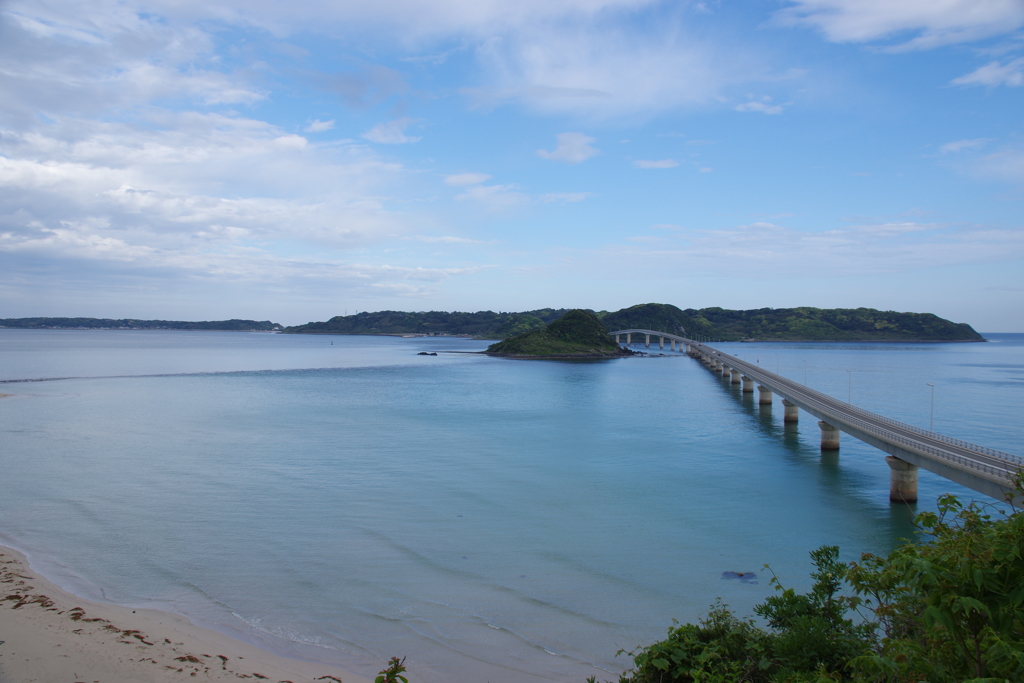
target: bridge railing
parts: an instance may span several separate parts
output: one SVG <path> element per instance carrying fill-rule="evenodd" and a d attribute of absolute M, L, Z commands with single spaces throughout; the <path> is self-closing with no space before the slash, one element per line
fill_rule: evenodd
<path fill-rule="evenodd" d="M 847 404 L 845 410 L 849 415 L 839 415 L 828 402 L 843 403 L 827 395 L 755 366 L 717 350 L 712 350 L 715 355 L 727 357 L 738 366 L 744 366 L 755 379 L 760 375 L 770 383 L 782 385 L 801 396 L 801 401 L 836 420 L 871 434 L 884 441 L 907 447 L 912 451 L 920 451 L 940 460 L 949 462 L 991 475 L 1005 482 L 1024 462 L 1024 458 L 1011 454 L 932 432 Z M 918 441 L 879 427 L 855 415 L 860 413 L 869 418 L 962 448 L 1005 460 L 1009 463 L 1005 468 L 997 467 Z"/>
<path fill-rule="evenodd" d="M 958 439 L 942 434 L 920 428 L 913 425 L 907 424 L 894 419 L 879 415 L 878 419 L 885 422 L 931 438 L 964 448 L 977 451 L 990 456 L 996 457 L 1024 465 L 1024 457 L 1019 456 Z"/>

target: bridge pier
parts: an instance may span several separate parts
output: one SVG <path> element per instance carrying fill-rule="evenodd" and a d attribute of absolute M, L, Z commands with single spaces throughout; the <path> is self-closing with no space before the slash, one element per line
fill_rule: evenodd
<path fill-rule="evenodd" d="M 960 441 L 945 439 L 938 435 L 931 435 L 886 418 L 857 410 L 845 402 L 825 396 L 786 380 L 756 365 L 716 350 L 700 342 L 680 343 L 680 348 L 715 373 L 725 373 L 731 383 L 737 369 L 741 369 L 742 404 L 750 407 L 754 386 L 759 390 L 758 402 L 762 418 L 770 417 L 774 397 L 772 387 L 777 385 L 783 393 L 785 439 L 795 441 L 799 436 L 798 419 L 800 410 L 805 410 L 817 420 L 821 433 L 821 464 L 825 467 L 838 467 L 842 430 L 826 421 L 833 420 L 849 435 L 884 452 L 890 471 L 890 501 L 913 504 L 918 498 L 918 466 L 939 475 L 997 500 L 1014 491 L 1012 476 L 1022 461 L 1020 457 Z M 1015 503 L 1024 507 L 1024 495 L 1015 495 Z M 651 330 L 654 336 L 666 334 Z M 640 335 L 648 331 L 636 330 Z"/>
<path fill-rule="evenodd" d="M 741 384 L 741 372 L 736 369 L 731 369 L 731 384 Z"/>
<path fill-rule="evenodd" d="M 646 338 L 646 348 L 650 348 L 650 339 L 651 335 L 649 334 L 645 334 Z"/>
<path fill-rule="evenodd" d="M 631 345 L 631 341 L 632 333 L 627 333 L 627 346 L 629 346 Z"/>
<path fill-rule="evenodd" d="M 819 421 L 818 424 L 821 430 L 821 451 L 835 451 L 840 449 L 840 430 L 824 421 Z"/>
<path fill-rule="evenodd" d="M 886 456 L 886 461 L 890 468 L 890 501 L 897 503 L 916 503 L 918 499 L 918 467 L 912 464 L 892 456 Z"/>
<path fill-rule="evenodd" d="M 660 336 L 662 337 L 659 337 L 659 350 L 664 350 L 664 344 L 665 340 L 664 336 Z"/>

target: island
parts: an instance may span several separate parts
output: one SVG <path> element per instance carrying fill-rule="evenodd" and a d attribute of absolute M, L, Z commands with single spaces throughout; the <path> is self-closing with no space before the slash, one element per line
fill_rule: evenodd
<path fill-rule="evenodd" d="M 882 311 L 870 308 L 842 309 L 822 309 L 811 307 L 732 310 L 715 307 L 696 309 L 680 309 L 672 305 L 651 303 L 638 305 L 602 316 L 602 321 L 609 331 L 636 328 L 668 332 L 696 339 L 727 341 L 833 342 L 839 341 L 904 342 L 980 342 L 986 340 L 968 324 L 951 322 L 930 313 Z"/>
<path fill-rule="evenodd" d="M 810 307 L 731 310 L 718 307 L 681 309 L 671 304 L 649 303 L 636 305 L 613 312 L 587 310 L 597 318 L 608 332 L 629 329 L 645 329 L 699 339 L 721 341 L 825 342 L 830 341 L 901 342 L 979 342 L 985 340 L 969 324 L 952 322 L 930 313 L 882 311 L 870 308 L 842 309 L 822 309 Z M 459 336 L 487 339 L 508 339 L 533 330 L 540 330 L 568 313 L 567 309 L 546 308 L 523 312 L 401 312 L 395 311 L 363 312 L 349 316 L 336 316 L 325 322 L 313 322 L 283 329 L 286 334 L 337 334 Z"/>
<path fill-rule="evenodd" d="M 283 331 L 283 325 L 269 321 L 242 320 L 236 319 L 220 321 L 176 321 L 125 319 L 111 319 L 52 317 L 20 318 L 0 319 L 0 328 L 29 329 L 106 329 L 131 330 L 253 331 L 272 332 Z"/>
<path fill-rule="evenodd" d="M 353 315 L 335 316 L 324 322 L 314 322 L 285 328 L 283 333 L 292 334 L 418 335 L 429 336 L 465 336 L 487 339 L 505 339 L 535 329 L 543 328 L 547 324 L 563 316 L 569 310 L 546 308 L 516 313 L 490 311 L 464 312 L 429 311 L 409 312 L 387 310 L 375 312 L 364 311 Z"/>
<path fill-rule="evenodd" d="M 968 324 L 952 322 L 930 313 L 883 311 L 870 308 L 842 309 L 824 309 L 809 307 L 733 310 L 716 307 L 682 309 L 671 304 L 645 303 L 612 312 L 583 309 L 600 321 L 606 332 L 630 329 L 643 329 L 710 341 L 807 342 L 859 341 L 864 342 L 978 342 L 986 340 Z M 39 329 L 197 330 L 282 332 L 288 334 L 447 336 L 505 340 L 533 331 L 544 329 L 570 312 L 567 308 L 544 308 L 521 312 L 453 312 L 435 311 L 405 312 L 388 310 L 333 317 L 326 321 L 286 327 L 274 322 L 236 319 L 198 322 L 157 320 L 42 317 L 0 319 L 0 328 Z"/>
<path fill-rule="evenodd" d="M 593 312 L 581 309 L 574 309 L 542 328 L 525 332 L 489 346 L 485 353 L 489 355 L 521 359 L 606 359 L 635 355 L 632 351 L 618 345 L 597 316 Z"/>

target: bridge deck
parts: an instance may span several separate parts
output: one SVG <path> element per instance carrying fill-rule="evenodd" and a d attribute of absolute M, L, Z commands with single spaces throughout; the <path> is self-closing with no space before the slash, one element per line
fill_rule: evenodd
<path fill-rule="evenodd" d="M 680 342 L 691 343 L 691 340 L 683 336 L 658 331 L 643 329 L 628 329 L 608 333 L 613 336 L 628 334 L 645 334 L 654 337 L 662 337 Z"/>
<path fill-rule="evenodd" d="M 922 429 L 860 408 L 827 395 L 701 343 L 686 339 L 692 349 L 718 360 L 748 377 L 823 421 L 896 457 L 929 470 L 992 497 L 1002 500 L 1006 494 L 1014 490 L 1011 479 L 1024 465 L 1024 458 Z"/>

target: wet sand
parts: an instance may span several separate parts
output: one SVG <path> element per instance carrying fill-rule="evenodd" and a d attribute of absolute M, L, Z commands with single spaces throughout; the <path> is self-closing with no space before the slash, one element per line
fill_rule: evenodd
<path fill-rule="evenodd" d="M 181 616 L 156 610 L 140 609 L 85 601 L 60 589 L 34 572 L 22 554 L 0 545 L 0 683 L 144 683 L 164 683 L 188 681 L 270 681 L 274 683 L 306 683 L 314 681 L 368 683 L 367 679 L 331 666 L 279 656 L 210 629 L 197 626 Z"/>

